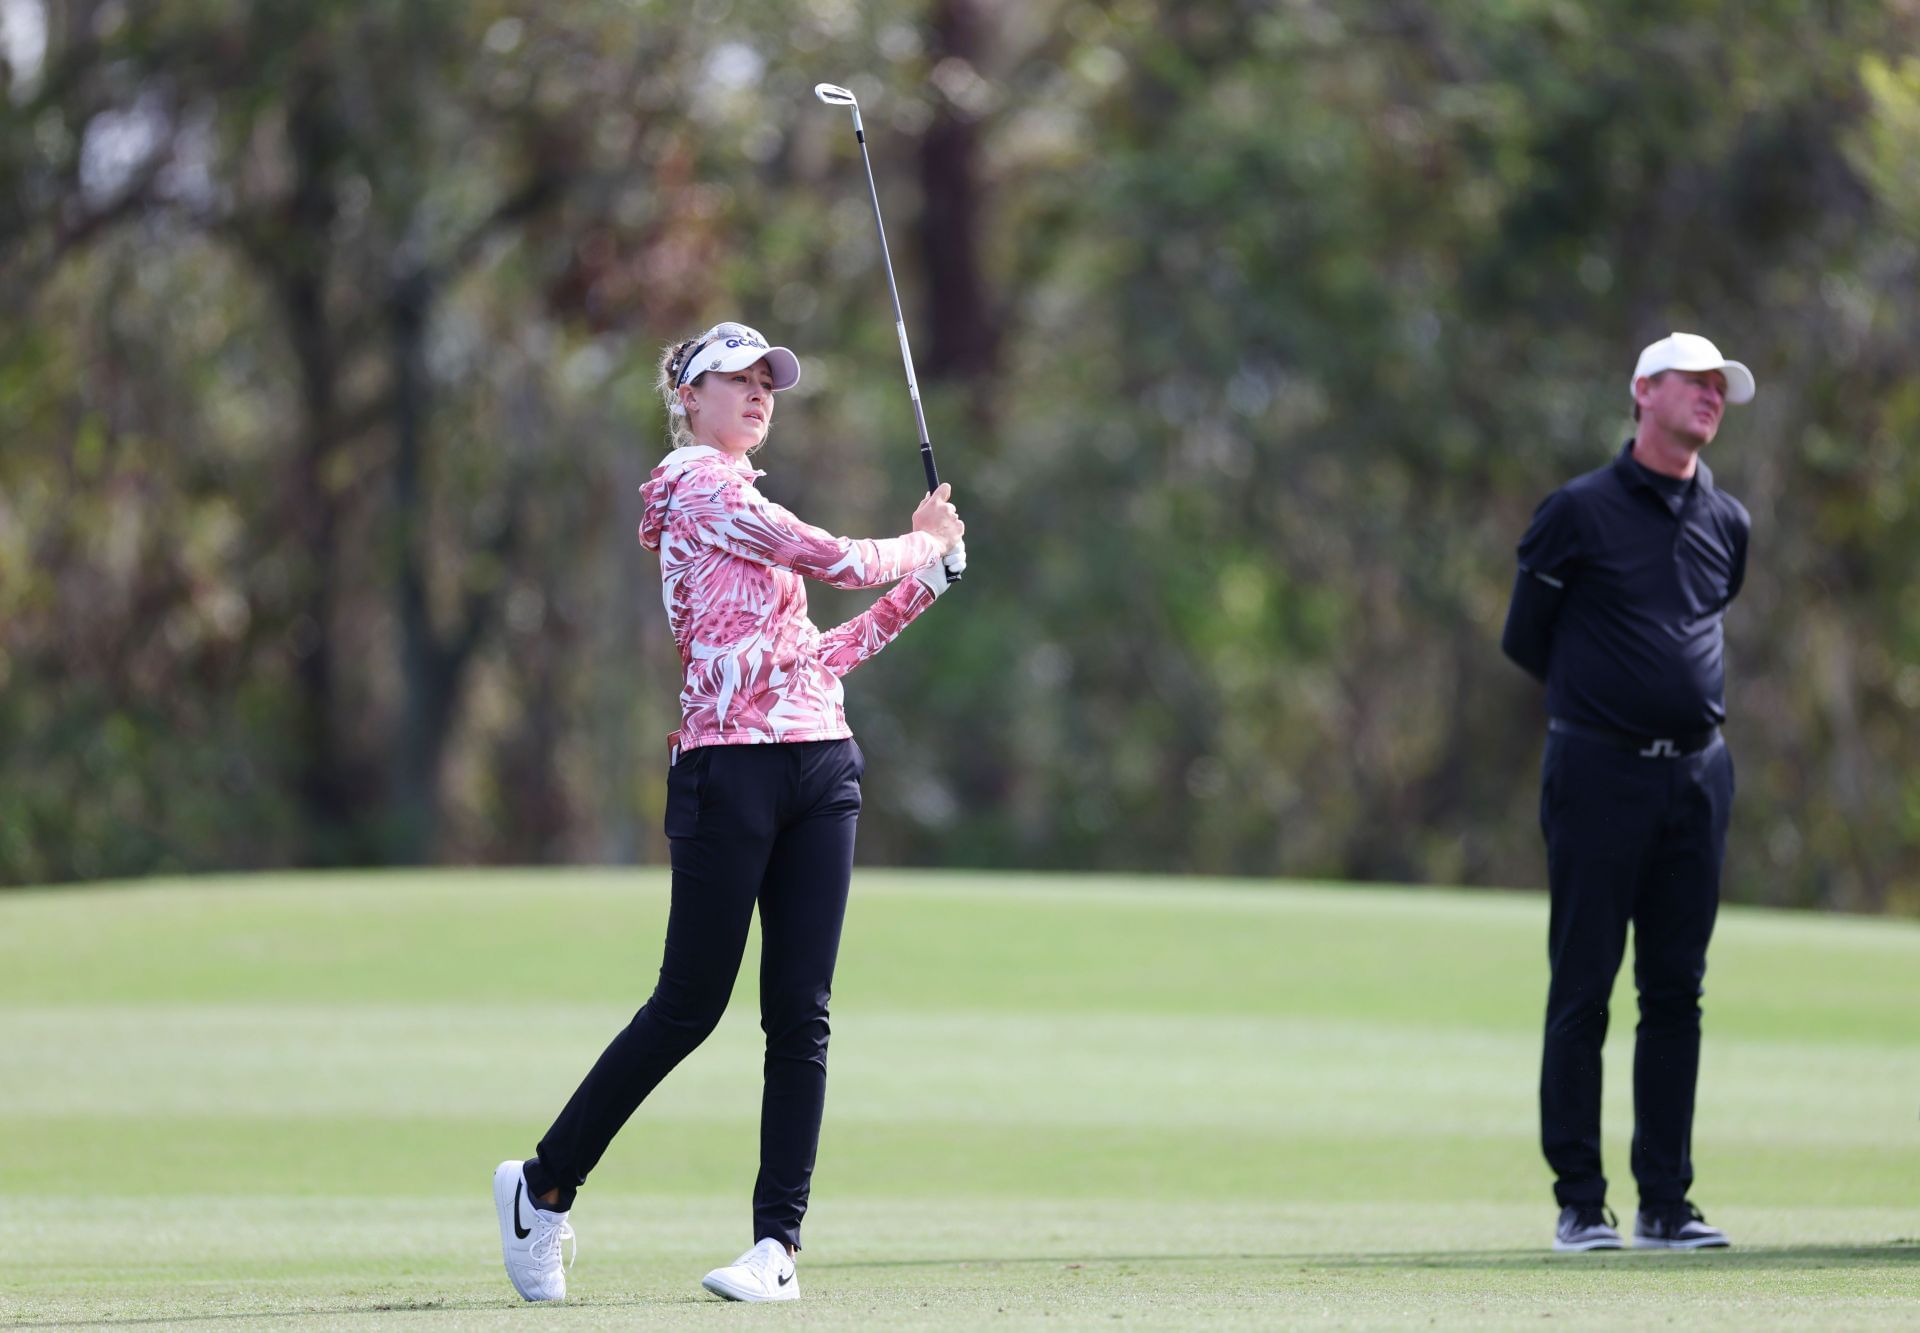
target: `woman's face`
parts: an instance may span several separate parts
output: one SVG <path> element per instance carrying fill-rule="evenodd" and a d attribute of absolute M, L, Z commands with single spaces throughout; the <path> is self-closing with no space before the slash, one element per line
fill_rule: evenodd
<path fill-rule="evenodd" d="M 680 389 L 691 433 L 698 442 L 741 457 L 765 440 L 774 408 L 773 373 L 764 359 L 736 371 L 708 371 L 694 384 Z"/>

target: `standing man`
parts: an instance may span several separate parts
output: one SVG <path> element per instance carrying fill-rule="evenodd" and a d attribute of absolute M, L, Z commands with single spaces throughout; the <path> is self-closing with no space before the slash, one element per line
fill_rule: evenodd
<path fill-rule="evenodd" d="M 1640 1196 L 1633 1237 L 1636 1247 L 1686 1249 L 1728 1245 L 1687 1197 L 1693 1181 L 1691 1138 L 1700 1042 L 1700 1001 L 1735 784 L 1732 761 L 1719 729 L 1724 719 L 1723 616 L 1744 581 L 1750 522 L 1743 505 L 1716 486 L 1699 453 L 1717 434 L 1724 408 L 1754 398 L 1754 377 L 1702 336 L 1676 332 L 1643 349 L 1630 383 L 1637 432 L 1611 464 L 1572 480 L 1541 503 L 1518 550 L 1519 568 L 1502 643 L 1505 654 L 1546 685 L 1550 718 L 1543 765 L 1541 813 L 1551 890 L 1549 990 L 1540 1094 L 1543 1150 L 1556 1178 L 1556 1251 L 1620 1248 L 1601 1163 L 1601 1066 L 1610 996 L 1632 923 L 1640 1016 L 1635 1051 L 1632 1168 Z"/>

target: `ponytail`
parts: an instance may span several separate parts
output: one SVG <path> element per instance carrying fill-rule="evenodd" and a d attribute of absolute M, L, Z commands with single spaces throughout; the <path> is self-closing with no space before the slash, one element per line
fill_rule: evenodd
<path fill-rule="evenodd" d="M 667 346 L 663 351 L 657 384 L 667 412 L 668 442 L 673 449 L 695 444 L 678 392 L 679 379 L 687 358 L 700 345 L 700 338 L 696 336 Z"/>

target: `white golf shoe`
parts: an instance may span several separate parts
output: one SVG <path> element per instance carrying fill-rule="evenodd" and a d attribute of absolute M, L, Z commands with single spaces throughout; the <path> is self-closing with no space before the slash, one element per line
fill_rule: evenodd
<path fill-rule="evenodd" d="M 753 1302 L 793 1300 L 800 1297 L 794 1261 L 784 1244 L 772 1238 L 763 1238 L 731 1265 L 713 1270 L 702 1280 L 702 1286 L 708 1291 L 729 1300 Z"/>
<path fill-rule="evenodd" d="M 521 1160 L 503 1161 L 494 1172 L 493 1187 L 506 1269 L 514 1288 L 525 1300 L 533 1302 L 564 1300 L 566 1293 L 566 1278 L 572 1259 L 562 1260 L 564 1244 L 576 1240 L 566 1213 L 555 1213 L 536 1207 L 527 1189 Z"/>

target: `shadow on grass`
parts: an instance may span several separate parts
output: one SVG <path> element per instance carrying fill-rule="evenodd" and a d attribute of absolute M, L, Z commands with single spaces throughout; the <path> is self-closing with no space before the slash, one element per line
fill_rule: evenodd
<path fill-rule="evenodd" d="M 950 1268 L 994 1269 L 1151 1267 L 1203 1263 L 1262 1263 L 1308 1271 L 1430 1270 L 1468 1272 L 1507 1272 L 1591 1269 L 1601 1267 L 1651 1273 L 1680 1266 L 1751 1272 L 1884 1268 L 1890 1264 L 1920 1264 L 1920 1240 L 1901 1240 L 1875 1245 L 1805 1245 L 1682 1252 L 1625 1250 L 1564 1253 L 1534 1250 L 1339 1254 L 1222 1252 L 1169 1254 L 991 1257 L 987 1256 L 810 1263 L 809 1270 L 853 1274 L 861 1271 Z M 133 1315 L 21 1321 L 0 1318 L 0 1330 L 245 1323 L 269 1326 L 277 1322 L 323 1318 L 346 1320 L 395 1314 L 503 1310 L 517 1307 L 492 1298 L 481 1300 L 382 1300 L 288 1309 L 197 1313 L 181 1310 L 159 1316 Z M 615 1297 L 569 1302 L 569 1308 L 667 1307 L 717 1304 L 703 1296 L 667 1298 Z"/>
<path fill-rule="evenodd" d="M 1320 1254 L 1308 1252 L 1278 1253 L 1240 1252 L 1019 1257 L 951 1257 L 894 1260 L 830 1261 L 809 1264 L 810 1270 L 848 1272 L 881 1269 L 952 1267 L 1097 1267 L 1119 1265 L 1163 1265 L 1217 1262 L 1259 1262 L 1329 1270 L 1433 1269 L 1438 1270 L 1516 1270 L 1604 1264 L 1649 1268 L 1676 1263 L 1711 1263 L 1720 1268 L 1774 1270 L 1879 1267 L 1892 1263 L 1920 1263 L 1920 1240 L 1902 1240 L 1873 1245 L 1738 1246 L 1721 1250 L 1672 1251 L 1632 1250 L 1559 1253 L 1548 1250 L 1387 1252 Z"/>
<path fill-rule="evenodd" d="M 522 1303 L 488 1299 L 371 1300 L 365 1303 L 269 1310 L 202 1312 L 180 1310 L 164 1315 L 87 1316 L 68 1319 L 18 1320 L 0 1318 L 0 1329 L 62 1329 L 239 1323 L 269 1326 L 279 1322 L 320 1318 L 346 1320 L 408 1314 L 457 1314 L 470 1311 L 508 1312 L 522 1308 Z M 689 1295 L 666 1298 L 618 1297 L 567 1301 L 564 1305 L 538 1308 L 573 1309 L 590 1308 L 611 1309 L 642 1307 L 665 1309 L 677 1306 L 718 1306 L 723 1303 L 710 1297 Z"/>
<path fill-rule="evenodd" d="M 1920 1263 L 1920 1242 L 1900 1241 L 1874 1245 L 1736 1246 L 1732 1248 L 1685 1251 L 1633 1250 L 1558 1253 L 1544 1250 L 1315 1256 L 1310 1262 L 1321 1268 L 1365 1270 L 1381 1268 L 1508 1271 L 1588 1264 L 1626 1265 L 1638 1269 L 1651 1269 L 1663 1264 L 1710 1263 L 1717 1268 L 1759 1271 L 1883 1267 L 1890 1263 Z"/>

